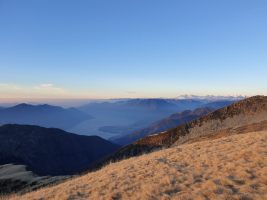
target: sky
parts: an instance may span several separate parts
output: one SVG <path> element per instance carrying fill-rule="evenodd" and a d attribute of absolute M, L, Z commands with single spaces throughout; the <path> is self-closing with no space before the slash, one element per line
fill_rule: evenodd
<path fill-rule="evenodd" d="M 176 97 L 182 94 L 208 95 L 245 95 L 250 96 L 258 94 L 267 95 L 267 0 L 225 0 L 221 1 L 205 0 L 74 0 L 0 0 L 0 99 L 4 100 L 17 99 L 39 99 L 43 98 L 52 99 L 68 99 L 158 97 Z"/>

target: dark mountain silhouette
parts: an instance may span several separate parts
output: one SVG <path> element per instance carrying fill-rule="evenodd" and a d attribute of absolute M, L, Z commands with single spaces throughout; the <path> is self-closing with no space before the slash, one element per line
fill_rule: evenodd
<path fill-rule="evenodd" d="M 222 108 L 200 118 L 187 123 L 186 123 L 162 133 L 154 134 L 143 138 L 129 145 L 124 147 L 114 154 L 104 160 L 100 161 L 98 166 L 102 166 L 105 162 L 115 161 L 153 151 L 159 149 L 181 144 L 200 139 L 212 137 L 216 137 L 222 135 L 226 135 L 244 133 L 254 131 L 267 130 L 267 96 L 255 96 L 240 101 L 226 107 Z"/>
<path fill-rule="evenodd" d="M 112 140 L 114 142 L 123 145 L 129 144 L 135 142 L 135 141 L 151 134 L 156 133 L 162 132 L 175 127 L 181 124 L 191 121 L 209 113 L 213 111 L 215 109 L 207 108 L 198 108 L 193 111 L 189 110 L 173 114 L 170 116 L 166 118 L 159 121 L 153 123 L 147 127 L 128 135 L 123 136 Z"/>
<path fill-rule="evenodd" d="M 82 136 L 66 132 L 59 129 L 49 128 L 45 128 L 37 126 L 23 125 L 4 125 L 0 127 L 0 165 L 10 163 L 26 165 L 28 169 L 39 175 L 68 175 L 77 173 L 87 169 L 94 161 L 113 152 L 120 147 L 97 136 Z"/>
<path fill-rule="evenodd" d="M 85 120 L 92 118 L 89 115 L 74 108 L 70 108 L 66 109 L 56 106 L 46 105 L 48 104 L 40 105 L 19 104 L 13 107 L 5 108 L 0 110 L 0 124 L 20 124 L 37 125 L 50 128 L 51 127 L 64 129 L 68 129 L 77 124 Z"/>

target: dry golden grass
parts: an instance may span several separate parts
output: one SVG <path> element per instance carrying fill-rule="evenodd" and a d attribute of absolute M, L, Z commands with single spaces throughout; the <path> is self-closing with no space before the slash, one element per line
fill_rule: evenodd
<path fill-rule="evenodd" d="M 44 188 L 35 192 L 29 193 L 23 196 L 15 196 L 9 199 L 18 199 L 23 200 L 36 199 L 53 199 L 57 200 L 66 199 L 94 199 L 98 200 L 105 199 L 174 199 L 187 200 L 191 199 L 196 200 L 201 199 L 206 200 L 210 199 L 241 200 L 246 200 L 267 199 L 267 131 L 262 131 L 230 136 L 212 140 L 200 141 L 195 143 L 182 145 L 135 158 L 131 158 L 120 162 L 111 164 L 98 171 L 70 180 L 58 185 L 48 188 Z"/>

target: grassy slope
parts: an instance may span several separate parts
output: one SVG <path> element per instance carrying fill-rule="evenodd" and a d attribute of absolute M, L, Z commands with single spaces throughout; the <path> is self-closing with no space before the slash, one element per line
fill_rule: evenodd
<path fill-rule="evenodd" d="M 184 199 L 226 199 L 241 199 L 245 200 L 256 199 L 267 199 L 267 131 L 259 131 L 238 135 L 234 135 L 220 138 L 205 140 L 173 147 L 168 149 L 111 164 L 98 171 L 70 180 L 56 186 L 46 188 L 21 196 L 15 196 L 10 199 L 20 199 L 24 200 L 33 199 Z"/>

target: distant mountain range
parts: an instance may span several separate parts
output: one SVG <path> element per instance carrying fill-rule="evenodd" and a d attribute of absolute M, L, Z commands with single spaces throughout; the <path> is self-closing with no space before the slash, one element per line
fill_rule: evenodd
<path fill-rule="evenodd" d="M 222 100 L 212 101 L 205 99 L 196 100 L 192 99 L 130 99 L 128 100 L 124 100 L 112 102 L 105 102 L 91 103 L 83 106 L 79 108 L 81 111 L 85 112 L 94 117 L 94 119 L 83 122 L 72 128 L 70 131 L 79 133 L 86 134 L 90 133 L 95 134 L 107 139 L 115 138 L 130 134 L 139 130 L 145 128 L 154 122 L 160 120 L 169 116 L 172 114 L 186 110 L 193 110 L 202 107 L 209 107 L 213 109 L 217 109 L 231 104 L 235 101 L 231 100 Z"/>
<path fill-rule="evenodd" d="M 64 129 L 66 130 L 82 122 L 83 121 L 88 120 L 92 118 L 90 115 L 83 112 L 75 108 L 71 108 L 65 109 L 61 107 L 48 105 L 47 104 L 41 105 L 20 104 L 12 107 L 4 108 L 0 109 L 0 125 L 7 124 L 18 124 L 33 125 L 37 125 L 50 128 L 51 127 Z"/>
<path fill-rule="evenodd" d="M 97 135 L 103 138 L 108 139 L 122 137 L 133 133 L 145 128 L 153 123 L 169 116 L 174 113 L 181 112 L 185 110 L 193 110 L 200 107 L 209 107 L 215 109 L 231 104 L 234 101 L 228 99 L 217 101 L 212 101 L 205 99 L 193 100 L 195 99 L 153 99 L 127 99 L 104 102 L 96 102 L 87 104 L 78 108 L 63 108 L 58 106 L 54 106 L 46 104 L 38 105 L 25 104 L 25 103 L 16 105 L 11 107 L 0 107 L 0 125 L 9 124 L 36 125 L 48 128 L 59 128 L 69 132 L 85 135 Z"/>
<path fill-rule="evenodd" d="M 121 137 L 127 135 L 145 128 L 155 121 L 158 121 L 169 116 L 174 113 L 181 112 L 185 110 L 193 110 L 202 107 L 209 107 L 213 109 L 221 108 L 234 102 L 232 99 L 226 99 L 213 101 L 206 99 L 158 99 L 128 99 L 105 102 L 93 102 L 77 108 L 63 108 L 58 106 L 54 106 L 46 104 L 38 105 L 25 104 L 25 103 L 16 105 L 11 107 L 0 107 L 0 125 L 9 124 L 36 125 L 48 128 L 59 128 L 71 132 L 84 135 L 97 135 L 103 138 L 108 139 Z"/>
<path fill-rule="evenodd" d="M 198 108 L 193 111 L 189 110 L 173 114 L 170 116 L 166 118 L 159 121 L 153 123 L 147 127 L 145 128 L 125 136 L 120 137 L 112 139 L 113 142 L 123 145 L 129 144 L 135 142 L 135 141 L 151 134 L 156 133 L 162 132 L 175 127 L 181 124 L 191 121 L 207 114 L 213 111 L 215 109 L 209 108 Z"/>
<path fill-rule="evenodd" d="M 95 161 L 113 152 L 120 147 L 97 136 L 83 136 L 69 133 L 59 129 L 49 128 L 45 128 L 37 126 L 23 125 L 4 125 L 0 127 L 0 165 L 12 163 L 17 164 L 26 165 L 28 169 L 39 175 L 69 175 L 84 171 Z"/>

